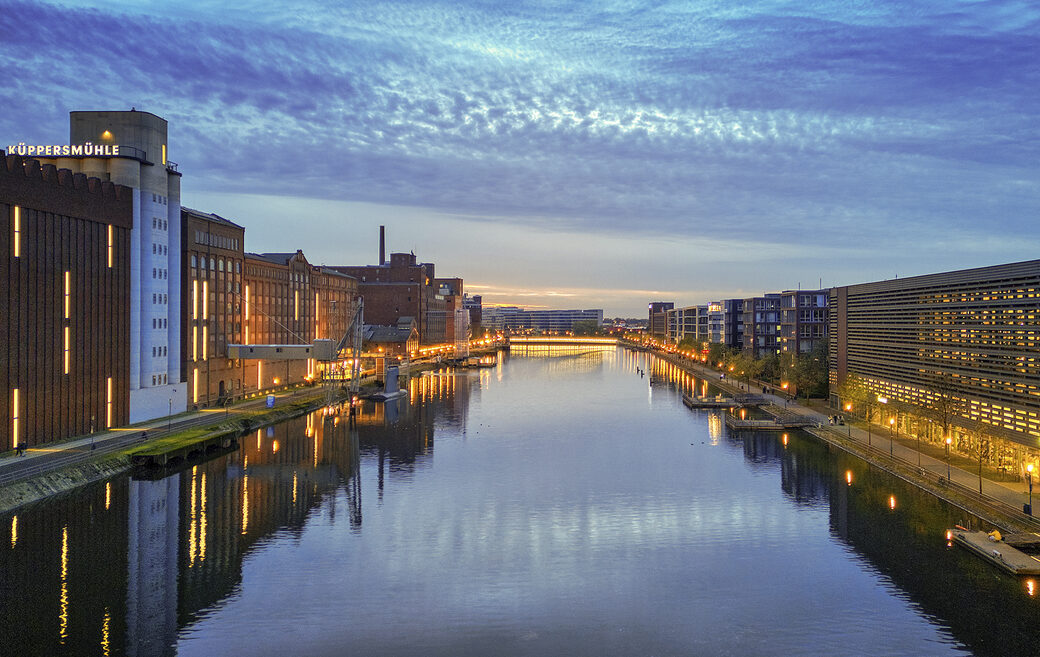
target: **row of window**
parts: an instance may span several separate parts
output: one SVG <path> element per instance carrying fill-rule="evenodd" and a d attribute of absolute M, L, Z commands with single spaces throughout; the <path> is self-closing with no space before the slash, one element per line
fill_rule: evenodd
<path fill-rule="evenodd" d="M 159 385 L 164 385 L 167 383 L 167 379 L 168 375 L 166 374 L 159 375 L 152 375 L 152 386 Z"/>
<path fill-rule="evenodd" d="M 152 250 L 153 254 L 164 255 L 168 255 L 168 247 L 162 244 L 152 243 Z"/>
<path fill-rule="evenodd" d="M 161 304 L 165 305 L 168 304 L 168 298 L 166 294 L 161 294 L 153 293 L 153 305 L 157 304 Z"/>
<path fill-rule="evenodd" d="M 153 318 L 152 321 L 153 329 L 162 329 L 167 327 L 168 320 L 165 318 Z"/>
<path fill-rule="evenodd" d="M 168 230 L 168 223 L 166 220 L 160 219 L 156 217 L 153 217 L 153 229 Z"/>
<path fill-rule="evenodd" d="M 163 357 L 167 356 L 167 346 L 162 346 L 158 347 L 154 346 L 152 348 L 152 353 L 153 357 Z"/>
<path fill-rule="evenodd" d="M 159 268 L 160 269 L 153 268 L 153 279 L 167 279 L 168 275 L 168 270 Z"/>
<path fill-rule="evenodd" d="M 164 205 L 168 205 L 168 201 L 167 197 L 153 193 L 152 196 L 152 202 L 157 203 Z"/>
<path fill-rule="evenodd" d="M 209 270 L 224 272 L 226 267 L 227 272 L 232 272 L 232 261 L 214 258 L 209 258 Z M 205 256 L 199 257 L 195 254 L 191 254 L 191 268 L 199 267 L 203 270 L 206 270 L 207 260 Z M 241 273 L 241 263 L 235 260 L 234 265 L 234 273 Z"/>
<path fill-rule="evenodd" d="M 224 249 L 235 250 L 239 250 L 239 240 L 236 238 L 232 238 L 202 231 L 195 231 L 195 243 Z"/>

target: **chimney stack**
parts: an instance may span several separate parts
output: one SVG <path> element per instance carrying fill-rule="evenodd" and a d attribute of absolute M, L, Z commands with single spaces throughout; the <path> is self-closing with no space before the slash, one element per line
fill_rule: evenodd
<path fill-rule="evenodd" d="M 386 265 L 385 254 L 385 226 L 381 225 L 380 227 L 379 250 L 379 262 L 380 266 Z"/>

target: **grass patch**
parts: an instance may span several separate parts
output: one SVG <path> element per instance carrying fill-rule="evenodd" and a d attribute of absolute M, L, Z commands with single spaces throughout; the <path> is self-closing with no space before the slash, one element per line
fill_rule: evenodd
<path fill-rule="evenodd" d="M 121 453 L 130 456 L 136 454 L 156 452 L 165 452 L 190 445 L 214 432 L 212 428 L 199 428 L 188 430 L 164 437 L 149 441 L 140 445 L 128 448 Z"/>

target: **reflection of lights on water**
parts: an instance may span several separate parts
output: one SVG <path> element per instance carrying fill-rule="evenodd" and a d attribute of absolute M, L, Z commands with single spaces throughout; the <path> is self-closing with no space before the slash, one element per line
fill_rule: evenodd
<path fill-rule="evenodd" d="M 17 546 L 18 534 L 17 536 L 18 526 L 18 516 L 16 515 L 12 517 L 11 528 L 11 547 L 14 548 Z"/>
<path fill-rule="evenodd" d="M 60 624 L 59 633 L 61 641 L 63 645 L 68 635 L 68 594 L 67 581 L 68 559 L 68 529 L 66 525 L 63 529 L 61 560 L 61 579 L 60 602 L 60 609 L 59 620 Z"/>
<path fill-rule="evenodd" d="M 946 533 L 946 540 L 948 541 L 952 541 L 953 537 L 952 530 L 947 530 Z"/>
<path fill-rule="evenodd" d="M 105 501 L 105 509 L 108 510 L 111 504 L 111 482 L 106 482 Z"/>
<path fill-rule="evenodd" d="M 847 483 L 847 485 L 851 486 L 853 478 L 853 474 L 851 470 L 847 470 L 845 474 L 845 478 Z"/>
<path fill-rule="evenodd" d="M 106 607 L 103 619 L 101 643 L 102 653 L 104 657 L 108 657 L 110 654 L 110 644 L 109 637 L 111 616 L 107 607 Z"/>
<path fill-rule="evenodd" d="M 889 500 L 889 505 L 890 509 L 894 510 L 896 507 L 896 499 L 894 495 L 890 495 Z"/>
<path fill-rule="evenodd" d="M 1035 597 L 1036 593 L 1036 581 L 1033 579 L 1028 579 L 1025 581 L 1025 585 L 1027 593 L 1030 597 Z"/>
<path fill-rule="evenodd" d="M 789 437 L 786 433 L 782 435 L 782 443 L 785 448 L 787 447 L 789 442 Z"/>
<path fill-rule="evenodd" d="M 276 439 L 272 443 L 272 451 L 273 453 L 277 453 L 279 449 L 279 443 Z"/>
<path fill-rule="evenodd" d="M 708 418 L 708 428 L 712 446 L 713 445 L 718 445 L 722 430 L 722 417 L 717 413 L 711 413 Z"/>

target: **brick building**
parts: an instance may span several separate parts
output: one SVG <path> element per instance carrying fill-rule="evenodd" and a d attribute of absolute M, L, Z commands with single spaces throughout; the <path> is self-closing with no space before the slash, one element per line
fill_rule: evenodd
<path fill-rule="evenodd" d="M 0 419 L 0 452 L 21 445 L 32 446 L 127 423 L 130 416 L 130 268 L 134 205 L 132 189 L 46 164 L 0 153 L 0 345 Z"/>

